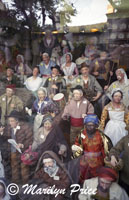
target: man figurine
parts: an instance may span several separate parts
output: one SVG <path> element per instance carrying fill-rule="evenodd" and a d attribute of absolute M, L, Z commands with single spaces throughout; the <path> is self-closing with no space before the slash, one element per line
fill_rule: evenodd
<path fill-rule="evenodd" d="M 44 78 L 44 82 L 46 81 L 46 77 L 47 79 L 51 74 L 51 67 L 56 65 L 52 60 L 51 61 L 48 53 L 43 53 L 42 56 L 42 61 L 39 65 L 39 68 L 41 76 Z"/>
<path fill-rule="evenodd" d="M 6 71 L 6 75 L 1 78 L 0 80 L 3 82 L 7 85 L 11 85 L 12 84 L 17 86 L 15 87 L 21 87 L 22 86 L 20 82 L 20 80 L 16 75 L 15 77 L 13 69 L 8 67 Z"/>
<path fill-rule="evenodd" d="M 81 66 L 81 75 L 80 75 L 76 78 L 75 78 L 73 82 L 73 86 L 79 85 L 82 86 L 83 89 L 85 93 L 85 97 L 91 102 L 94 104 L 100 97 L 103 91 L 101 87 L 97 81 L 95 77 L 89 74 L 89 66 L 84 63 Z"/>
<path fill-rule="evenodd" d="M 97 175 L 97 169 L 104 165 L 104 161 L 105 155 L 108 151 L 108 149 L 105 149 L 104 143 L 103 139 L 102 134 L 97 128 L 99 123 L 98 117 L 94 114 L 88 114 L 84 119 L 84 130 L 82 130 L 80 134 L 77 137 L 75 141 L 75 145 L 72 146 L 73 153 L 75 157 L 79 156 L 79 155 L 83 154 L 80 160 L 80 182 L 82 182 L 86 179 L 87 179 L 98 176 Z"/>
<path fill-rule="evenodd" d="M 5 125 L 6 121 L 6 117 L 11 113 L 11 111 L 15 110 L 20 111 L 22 111 L 24 106 L 22 101 L 18 96 L 14 95 L 15 87 L 15 85 L 11 84 L 13 85 L 7 85 L 6 88 L 6 93 L 1 96 L 0 95 L 0 100 L 1 116 L 1 124 L 4 125 Z"/>
<path fill-rule="evenodd" d="M 97 80 L 101 86 L 103 89 L 105 85 L 108 84 L 109 75 L 111 68 L 111 64 L 108 58 L 107 57 L 107 53 L 104 51 L 103 50 L 100 54 L 100 57 L 94 60 L 90 65 L 90 73 L 94 76 L 95 76 Z"/>
<path fill-rule="evenodd" d="M 66 84 L 65 79 L 61 77 L 61 71 L 59 66 L 57 65 L 52 67 L 51 68 L 52 72 L 51 77 L 49 77 L 46 81 L 44 85 L 44 87 L 46 87 L 48 91 L 48 96 L 52 98 L 52 97 L 58 93 L 61 93 L 63 89 L 64 90 L 66 88 Z"/>
<path fill-rule="evenodd" d="M 118 185 L 116 181 L 117 179 L 117 174 L 115 170 L 111 168 L 105 167 L 101 167 L 99 170 L 98 177 L 86 180 L 85 181 L 83 185 L 83 189 L 86 190 L 90 191 L 85 194 L 80 193 L 79 196 L 79 200 L 87 200 L 85 199 L 91 200 L 95 199 L 96 200 L 112 200 L 110 199 L 119 200 L 127 200 L 129 199 L 128 196 L 124 190 Z"/>
<path fill-rule="evenodd" d="M 114 168 L 115 167 L 119 164 L 119 159 L 121 158 L 124 164 L 123 168 L 122 168 L 120 173 L 119 184 L 125 189 L 129 196 L 129 135 L 128 135 L 124 137 L 116 144 L 116 146 L 111 149 L 109 155 L 109 156 L 111 159 L 111 164 Z"/>
<path fill-rule="evenodd" d="M 70 134 L 70 143 L 71 145 L 75 143 L 75 140 L 78 134 L 81 130 L 83 127 L 83 119 L 87 114 L 94 113 L 94 109 L 91 103 L 85 98 L 84 98 L 83 94 L 83 90 L 81 86 L 76 86 L 76 87 L 72 89 L 73 93 L 73 97 L 70 101 L 65 107 L 64 111 L 62 115 L 62 119 L 68 119 L 70 116 L 70 123 L 71 127 Z"/>
<path fill-rule="evenodd" d="M 62 191 L 61 193 L 56 196 L 50 192 L 46 196 L 45 194 L 39 195 L 38 194 L 38 199 L 46 199 L 49 197 L 49 199 L 54 200 L 64 200 L 68 198 L 64 196 L 67 194 L 67 190 L 70 185 L 72 179 L 71 178 L 65 166 L 57 156 L 54 152 L 50 151 L 45 151 L 40 158 L 36 168 L 35 174 L 33 180 L 32 178 L 32 182 L 34 182 L 34 184 L 38 182 L 39 183 L 40 181 L 40 184 L 38 184 L 39 188 L 48 188 L 52 187 L 56 188 L 54 190 Z M 37 196 L 36 195 L 34 199 L 36 199 Z M 45 196 L 46 198 L 43 197 Z M 41 183 L 41 187 L 40 185 Z M 31 199 L 30 197 L 29 199 Z"/>
<path fill-rule="evenodd" d="M 8 178 L 8 173 L 7 168 L 8 170 L 11 165 L 11 172 L 12 182 L 17 183 L 27 183 L 27 182 L 29 178 L 29 166 L 28 166 L 21 162 L 21 153 L 22 153 L 30 147 L 28 146 L 32 144 L 32 138 L 33 136 L 31 127 L 29 127 L 27 123 L 21 121 L 21 114 L 18 112 L 14 110 L 15 111 L 12 111 L 8 117 L 8 121 L 9 121 L 8 125 L 4 128 L 5 127 L 0 127 L 0 139 L 3 140 L 3 145 L 5 148 L 2 152 L 5 165 L 5 177 L 7 176 Z M 11 143 L 11 144 L 9 143 L 13 140 L 16 144 L 16 146 Z M 8 139 L 12 139 L 11 141 Z M 8 161 L 8 165 L 7 163 Z"/>

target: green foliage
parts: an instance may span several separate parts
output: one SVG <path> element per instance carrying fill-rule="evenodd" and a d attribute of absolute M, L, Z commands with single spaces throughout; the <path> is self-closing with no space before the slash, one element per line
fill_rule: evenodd
<path fill-rule="evenodd" d="M 62 0 L 61 3 L 61 7 L 62 7 L 60 11 L 60 21 L 62 26 L 66 25 L 66 24 L 71 22 L 71 16 L 75 16 L 77 13 L 76 9 L 74 8 L 72 4 L 71 4 L 65 0 Z"/>
<path fill-rule="evenodd" d="M 35 31 L 40 29 L 44 27 L 45 25 L 46 20 L 46 16 L 48 16 L 52 21 L 54 27 L 55 24 L 55 17 L 56 13 L 60 7 L 60 14 L 61 24 L 63 24 L 63 25 L 69 22 L 70 22 L 70 17 L 75 15 L 76 13 L 76 11 L 70 3 L 65 0 L 23 0 L 11 0 L 11 4 L 10 15 L 11 15 L 15 16 L 16 20 L 20 22 L 22 26 L 28 26 L 28 27 L 31 31 Z"/>

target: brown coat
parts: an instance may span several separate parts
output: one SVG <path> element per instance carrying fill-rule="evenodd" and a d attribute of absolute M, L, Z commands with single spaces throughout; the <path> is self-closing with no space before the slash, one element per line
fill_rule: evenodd
<path fill-rule="evenodd" d="M 39 179 L 42 184 L 46 184 L 49 188 L 51 185 L 51 187 L 55 185 L 55 190 L 63 190 L 64 192 L 64 194 L 60 194 L 56 197 L 52 195 L 50 197 L 51 200 L 59 200 L 66 199 L 65 196 L 70 185 L 70 181 L 72 181 L 71 177 L 69 173 L 62 162 L 61 161 L 55 153 L 51 151 L 45 151 L 40 158 L 36 168 L 34 179 L 35 180 L 36 178 L 38 182 Z M 54 178 L 49 176 L 46 172 L 45 173 L 43 167 L 42 162 L 43 158 L 45 154 L 49 154 L 51 159 L 52 157 L 56 162 L 59 168 L 57 172 L 56 176 L 59 177 L 59 180 L 54 180 Z"/>
<path fill-rule="evenodd" d="M 24 148 L 22 150 L 23 153 L 27 148 L 28 150 L 29 145 L 31 145 L 33 140 L 33 134 L 32 129 L 27 123 L 21 122 L 19 123 L 20 129 L 16 131 L 16 141 L 18 145 L 19 143 L 24 145 Z M 11 139 L 11 128 L 12 127 L 8 126 L 4 133 L 7 138 L 10 139 Z M 10 146 L 10 144 L 8 144 L 8 149 Z"/>
<path fill-rule="evenodd" d="M 121 157 L 124 163 L 123 169 L 121 171 L 120 175 L 120 179 L 124 182 L 129 185 L 129 135 L 128 135 L 124 137 L 116 144 L 116 146 L 111 149 L 109 156 L 111 157 L 113 155 L 118 159 L 120 157 Z"/>
<path fill-rule="evenodd" d="M 51 178 L 47 173 L 44 172 L 43 168 L 42 168 L 36 173 L 34 178 L 44 179 L 43 180 L 43 182 L 50 186 L 56 185 L 54 186 L 58 189 L 67 189 L 70 183 L 68 176 L 64 171 L 64 169 L 63 171 L 60 167 L 56 175 L 57 176 L 59 176 L 59 180 L 54 180 L 52 176 Z"/>
<path fill-rule="evenodd" d="M 11 127 L 9 126 L 7 126 L 4 131 L 3 135 L 1 136 L 0 137 L 0 147 L 2 154 L 5 170 L 5 175 L 10 179 L 12 171 L 11 162 L 11 145 L 12 144 L 8 143 L 8 139 L 11 139 Z M 16 142 L 24 145 L 24 148 L 20 150 L 23 152 L 27 149 L 28 149 L 29 145 L 33 144 L 32 143 L 33 137 L 33 133 L 31 127 L 29 127 L 27 123 L 21 122 L 19 123 L 20 129 L 16 131 Z M 19 160 L 19 166 L 21 162 L 20 156 L 21 158 L 21 154 L 17 151 L 16 150 L 16 155 L 18 162 Z"/>

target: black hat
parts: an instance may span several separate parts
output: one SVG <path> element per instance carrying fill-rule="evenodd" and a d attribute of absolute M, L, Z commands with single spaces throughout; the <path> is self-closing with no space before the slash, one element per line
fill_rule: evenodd
<path fill-rule="evenodd" d="M 83 86 L 78 85 L 73 88 L 71 88 L 72 93 L 74 90 L 81 90 L 84 94 L 84 91 L 82 87 Z"/>
<path fill-rule="evenodd" d="M 7 117 L 9 118 L 10 117 L 18 119 L 21 119 L 21 113 L 15 110 L 13 110 Z"/>
<path fill-rule="evenodd" d="M 59 65 L 54 65 L 56 66 L 52 66 L 51 69 L 51 70 L 55 68 L 55 70 L 56 68 L 61 75 L 62 73 L 62 72 Z"/>

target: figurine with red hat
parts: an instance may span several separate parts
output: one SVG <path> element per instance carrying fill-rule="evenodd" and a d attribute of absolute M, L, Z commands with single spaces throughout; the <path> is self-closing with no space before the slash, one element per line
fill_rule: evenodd
<path fill-rule="evenodd" d="M 124 189 L 120 187 L 116 181 L 117 181 L 118 175 L 114 169 L 106 167 L 101 167 L 99 170 L 98 177 L 86 180 L 85 181 L 83 185 L 83 191 L 88 191 L 85 193 L 80 192 L 79 196 L 79 200 L 87 200 L 85 199 L 92 200 L 92 199 L 99 200 L 112 200 L 110 199 L 119 200 L 127 200 L 129 199 L 127 194 Z"/>

